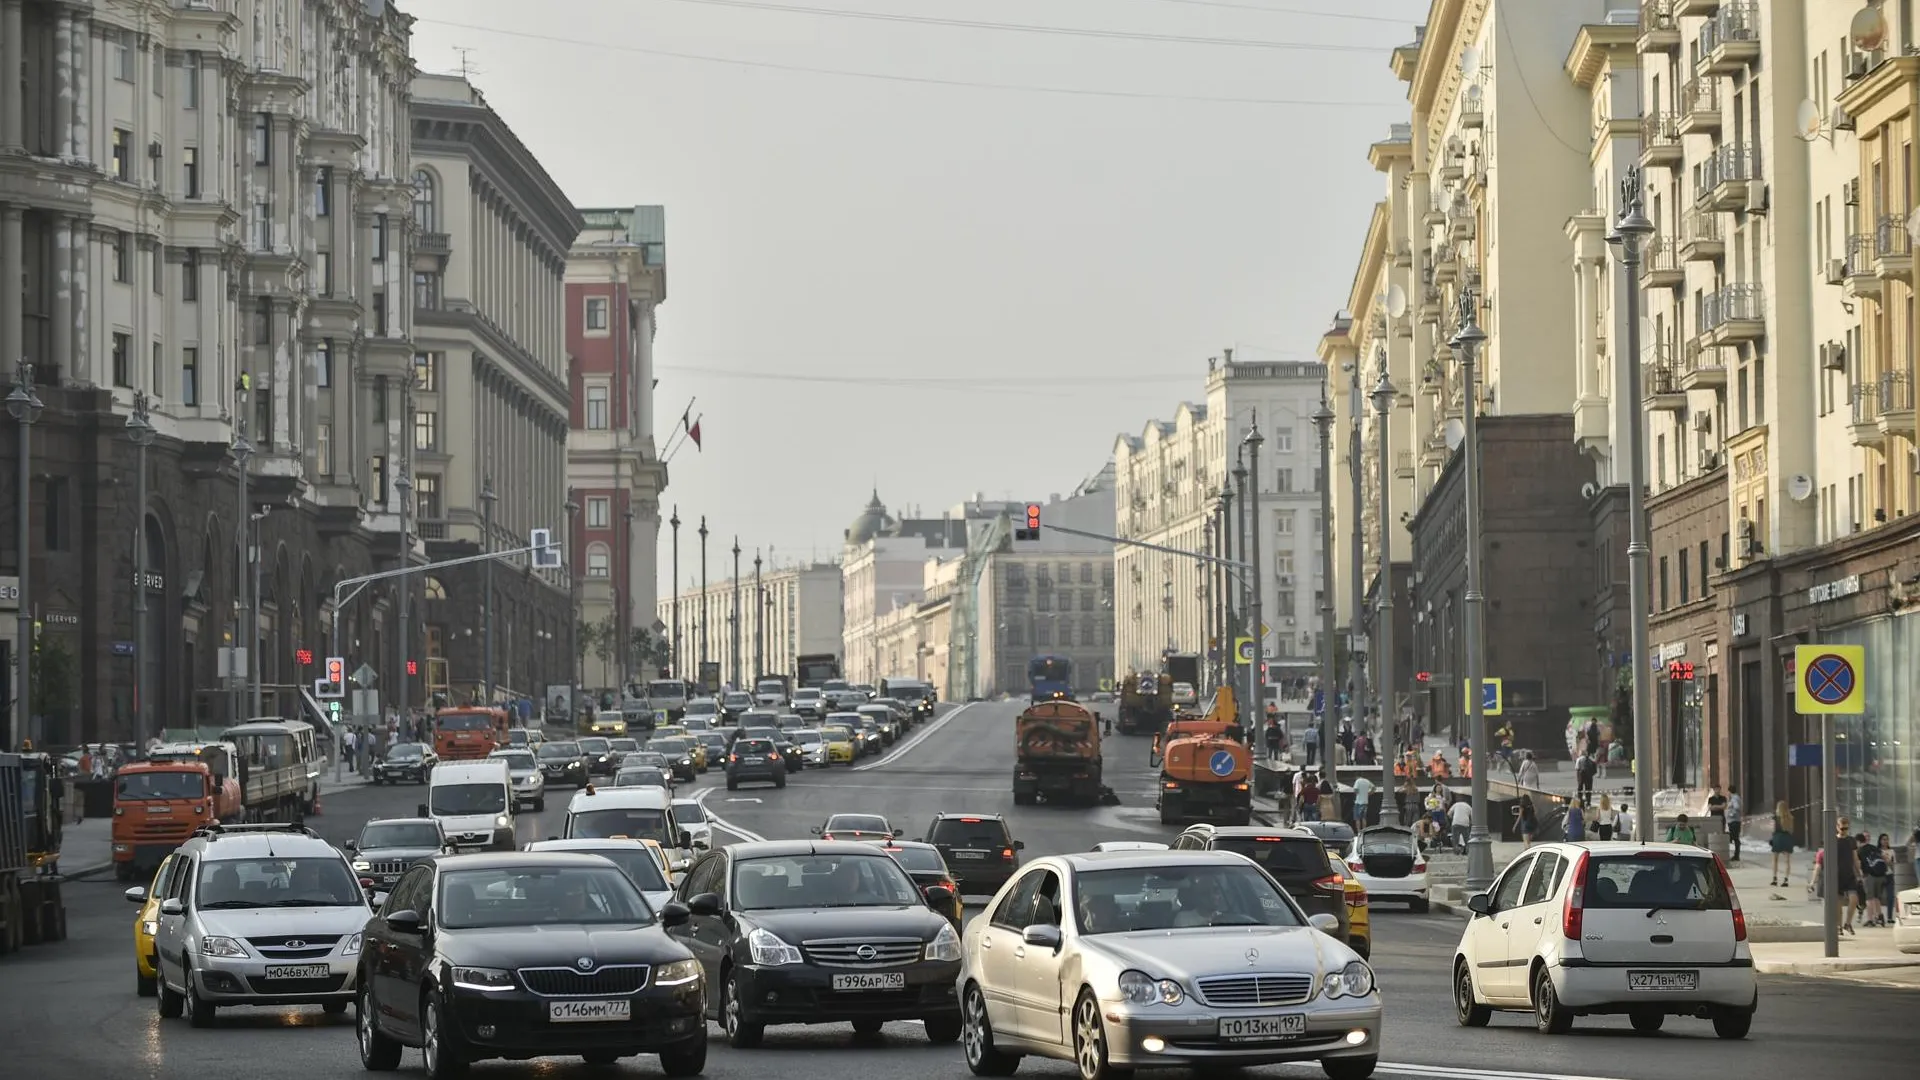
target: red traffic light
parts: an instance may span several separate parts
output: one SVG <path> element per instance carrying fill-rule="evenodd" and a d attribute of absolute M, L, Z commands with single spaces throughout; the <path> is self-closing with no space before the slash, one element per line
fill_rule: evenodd
<path fill-rule="evenodd" d="M 313 662 L 314 657 L 311 649 L 301 648 L 296 650 L 295 656 L 296 662 L 299 666 L 304 667 L 310 666 Z"/>
<path fill-rule="evenodd" d="M 418 676 L 418 664 L 416 660 L 408 659 L 406 662 L 406 673 L 410 676 Z"/>
<path fill-rule="evenodd" d="M 326 680 L 332 683 L 340 684 L 345 683 L 344 658 L 328 658 L 325 675 Z"/>
<path fill-rule="evenodd" d="M 1026 527 L 1031 530 L 1038 530 L 1041 526 L 1041 507 L 1038 503 L 1026 505 Z"/>
<path fill-rule="evenodd" d="M 1431 672 L 1427 671 L 1419 671 L 1415 677 L 1417 682 L 1423 683 L 1427 683 L 1431 681 Z"/>

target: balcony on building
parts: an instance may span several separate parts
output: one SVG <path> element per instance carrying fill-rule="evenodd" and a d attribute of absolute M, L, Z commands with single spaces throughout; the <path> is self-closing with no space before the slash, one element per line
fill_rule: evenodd
<path fill-rule="evenodd" d="M 1761 340 L 1765 335 L 1765 297 L 1761 286 L 1749 283 L 1725 285 L 1702 298 L 1699 323 L 1703 345 L 1721 347 Z"/>
<path fill-rule="evenodd" d="M 1453 246 L 1444 243 L 1435 247 L 1432 253 L 1434 280 L 1437 285 L 1445 285 L 1457 281 L 1460 267 Z"/>
<path fill-rule="evenodd" d="M 1878 383 L 1880 412 L 1877 421 L 1883 434 L 1903 437 L 1911 441 L 1916 437 L 1916 418 L 1913 381 L 1907 371 L 1894 371 L 1882 374 Z"/>
<path fill-rule="evenodd" d="M 1643 404 L 1649 410 L 1685 411 L 1687 403 L 1686 393 L 1680 388 L 1670 345 L 1665 342 L 1656 342 L 1645 349 L 1642 356 Z"/>
<path fill-rule="evenodd" d="M 415 239 L 414 249 L 416 254 L 444 256 L 450 254 L 450 237 L 446 232 L 420 232 Z"/>
<path fill-rule="evenodd" d="M 1693 16 L 1712 16 L 1721 6 L 1719 0 L 1672 0 L 1671 13 L 1675 19 Z"/>
<path fill-rule="evenodd" d="M 1436 190 L 1431 194 L 1429 206 L 1422 219 L 1422 225 L 1430 229 L 1444 225 L 1446 217 L 1446 207 L 1448 203 L 1448 196 L 1442 191 Z"/>
<path fill-rule="evenodd" d="M 1679 135 L 1718 133 L 1723 125 L 1717 83 L 1710 78 L 1696 77 L 1683 84 L 1680 99 L 1680 110 L 1676 116 L 1676 125 Z"/>
<path fill-rule="evenodd" d="M 1881 413 L 1880 383 L 1876 381 L 1854 382 L 1848 387 L 1850 408 L 1849 436 L 1855 446 L 1878 449 L 1884 448 L 1888 436 L 1880 421 Z"/>
<path fill-rule="evenodd" d="M 1673 11 L 1677 0 L 1642 0 L 1639 15 L 1639 33 L 1636 44 L 1639 53 L 1677 52 L 1680 45 L 1679 25 Z"/>
<path fill-rule="evenodd" d="M 1412 264 L 1412 246 L 1410 240 L 1404 238 L 1397 241 L 1394 248 L 1394 264 L 1398 267 L 1404 269 L 1410 268 Z"/>
<path fill-rule="evenodd" d="M 1464 150 L 1459 148 L 1451 148 L 1438 173 L 1438 177 L 1442 185 L 1451 185 L 1459 182 L 1464 177 Z"/>
<path fill-rule="evenodd" d="M 1720 217 L 1717 212 L 1695 208 L 1686 211 L 1682 217 L 1679 253 L 1682 262 L 1716 262 L 1725 256 L 1725 239 Z"/>
<path fill-rule="evenodd" d="M 1678 118 L 1675 114 L 1656 113 L 1642 117 L 1640 134 L 1641 144 L 1639 161 L 1643 167 L 1677 168 L 1683 166 L 1684 156 L 1678 125 Z"/>
<path fill-rule="evenodd" d="M 1761 53 L 1759 12 L 1756 0 L 1728 0 L 1702 25 L 1698 44 L 1701 70 L 1718 75 L 1734 75 L 1756 62 Z"/>
<path fill-rule="evenodd" d="M 1722 349 L 1703 345 L 1697 340 L 1685 342 L 1678 371 L 1680 388 L 1684 391 L 1724 389 L 1727 379 L 1727 369 Z"/>
<path fill-rule="evenodd" d="M 1423 287 L 1419 315 L 1423 322 L 1438 323 L 1441 316 L 1444 304 L 1443 292 L 1435 285 L 1429 284 Z"/>
<path fill-rule="evenodd" d="M 1875 235 L 1870 233 L 1859 233 L 1848 236 L 1846 243 L 1844 263 L 1844 278 L 1846 295 L 1851 298 L 1879 298 L 1882 293 L 1882 280 L 1874 270 Z"/>
<path fill-rule="evenodd" d="M 1876 226 L 1874 244 L 1873 264 L 1876 275 L 1881 278 L 1910 282 L 1914 279 L 1911 236 L 1905 218 L 1899 215 L 1881 215 Z"/>
<path fill-rule="evenodd" d="M 1462 129 L 1475 130 L 1483 128 L 1485 123 L 1484 110 L 1484 74 L 1473 76 L 1462 93 L 1459 122 Z"/>
<path fill-rule="evenodd" d="M 1678 243 L 1670 238 L 1656 236 L 1650 239 L 1642 255 L 1641 270 L 1643 286 L 1647 288 L 1679 288 L 1685 285 L 1684 263 L 1680 260 Z"/>
<path fill-rule="evenodd" d="M 1699 197 L 1702 202 L 1722 211 L 1744 210 L 1747 200 L 1749 184 L 1756 181 L 1758 176 L 1753 152 L 1744 144 L 1726 144 L 1718 147 L 1702 162 L 1699 189 Z"/>
<path fill-rule="evenodd" d="M 1411 479 L 1414 475 L 1414 454 L 1410 451 L 1397 451 L 1395 455 L 1395 462 L 1394 469 L 1396 477 L 1402 479 Z"/>
<path fill-rule="evenodd" d="M 1453 242 L 1461 242 L 1472 238 L 1475 226 L 1474 210 L 1470 201 L 1463 197 L 1455 199 L 1449 212 L 1448 223 L 1448 239 Z"/>

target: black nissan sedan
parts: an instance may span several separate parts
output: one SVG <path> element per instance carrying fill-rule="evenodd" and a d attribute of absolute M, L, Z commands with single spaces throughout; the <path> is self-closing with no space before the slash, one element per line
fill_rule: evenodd
<path fill-rule="evenodd" d="M 436 1080 L 462 1075 L 469 1062 L 569 1055 L 598 1065 L 641 1054 L 657 1054 L 667 1077 L 693 1077 L 704 1069 L 707 1043 L 703 972 L 686 947 L 662 931 L 687 919 L 685 907 L 669 902 L 657 915 L 627 875 L 607 859 L 587 854 L 511 852 L 438 857 L 408 870 L 366 929 L 358 981 L 358 1043 L 363 1065 L 369 1071 L 392 1071 L 409 1045 L 423 1047 L 427 1073 Z"/>
<path fill-rule="evenodd" d="M 535 753 L 540 764 L 547 784 L 567 784 L 576 787 L 585 787 L 589 782 L 590 777 L 587 758 L 577 742 L 571 741 L 544 742 Z"/>
<path fill-rule="evenodd" d="M 691 917 L 667 931 L 690 947 L 715 990 L 707 995 L 708 1010 L 717 1016 L 735 1048 L 758 1046 L 768 1025 L 850 1022 L 856 1034 L 876 1034 L 887 1021 L 922 1020 L 928 1041 L 940 1045 L 957 1041 L 962 1027 L 955 986 L 961 963 L 960 939 L 948 919 L 932 908 L 952 902 L 933 888 L 926 895 L 891 856 L 873 844 L 814 840 L 748 842 L 710 851 L 681 876 L 676 893 Z"/>
<path fill-rule="evenodd" d="M 430 746 L 420 743 L 397 743 L 389 747 L 372 769 L 373 784 L 407 782 L 422 784 L 427 783 L 437 759 Z"/>

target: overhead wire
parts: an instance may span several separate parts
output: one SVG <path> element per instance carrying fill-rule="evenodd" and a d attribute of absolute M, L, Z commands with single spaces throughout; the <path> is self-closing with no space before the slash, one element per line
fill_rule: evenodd
<path fill-rule="evenodd" d="M 1234 2 L 1230 0 L 1152 0 L 1154 2 L 1282 15 L 1383 23 L 1409 27 L 1415 21 L 1390 16 L 1361 14 L 1343 11 L 1321 11 L 1301 8 L 1275 7 Z"/>
<path fill-rule="evenodd" d="M 1144 375 L 1115 377 L 1109 373 L 1067 376 L 1024 377 L 1020 376 L 922 376 L 837 374 L 806 372 L 727 369 L 693 365 L 656 365 L 655 370 L 726 379 L 843 385 L 884 386 L 949 390 L 970 389 L 1017 390 L 1055 388 L 1083 389 L 1091 384 L 1106 380 L 1137 384 L 1191 382 L 1190 375 Z"/>

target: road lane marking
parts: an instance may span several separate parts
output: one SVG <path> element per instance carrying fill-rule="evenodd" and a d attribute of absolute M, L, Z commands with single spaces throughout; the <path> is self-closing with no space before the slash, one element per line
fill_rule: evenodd
<path fill-rule="evenodd" d="M 926 725 L 918 734 L 897 746 L 890 752 L 877 761 L 853 766 L 852 771 L 867 771 L 885 766 L 899 760 L 943 727 L 950 721 L 979 702 L 970 702 L 961 705 Z"/>
<path fill-rule="evenodd" d="M 1377 1068 L 1383 1072 L 1431 1078 L 1431 1080 L 1622 1080 L 1617 1078 L 1577 1074 L 1564 1074 L 1416 1064 L 1412 1063 L 1393 1063 L 1382 1061 Z"/>
<path fill-rule="evenodd" d="M 766 840 L 764 836 L 731 823 L 707 807 L 707 797 L 721 788 L 710 786 L 700 790 L 692 799 L 701 805 L 712 827 L 731 834 L 749 842 L 758 842 Z"/>

